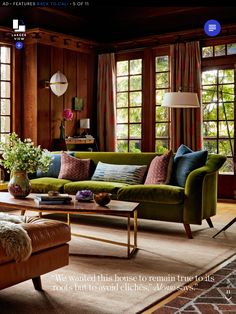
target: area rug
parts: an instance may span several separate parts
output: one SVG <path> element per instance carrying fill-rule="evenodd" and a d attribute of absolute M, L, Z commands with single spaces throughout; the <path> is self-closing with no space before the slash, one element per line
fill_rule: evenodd
<path fill-rule="evenodd" d="M 236 257 L 234 260 L 223 267 L 219 270 L 210 275 L 208 281 L 202 281 L 192 286 L 188 291 L 184 292 L 179 296 L 167 303 L 162 307 L 152 312 L 155 314 L 171 314 L 204 313 L 221 313 L 223 314 L 236 313 Z"/>
<path fill-rule="evenodd" d="M 0 296 L 0 312 L 4 314 L 18 313 L 23 314 L 29 313 L 40 314 L 48 313 L 71 314 L 78 313 L 99 314 L 140 313 L 151 305 L 157 302 L 177 289 L 183 287 L 191 281 L 201 276 L 210 269 L 228 259 L 236 253 L 236 232 L 234 226 L 214 239 L 212 237 L 227 221 L 229 217 L 225 217 L 223 212 L 213 219 L 215 229 L 210 229 L 205 221 L 202 226 L 192 226 L 194 239 L 190 240 L 186 237 L 182 224 L 146 221 L 139 221 L 138 244 L 139 250 L 132 259 L 119 258 L 125 256 L 126 252 L 125 248 L 109 244 L 77 237 L 73 237 L 70 243 L 70 265 L 42 276 L 42 281 L 44 292 L 35 291 L 30 280 L 1 291 Z M 72 218 L 72 231 L 95 236 L 104 237 L 111 240 L 126 241 L 125 219 L 121 218 L 99 217 L 95 220 L 90 217 Z"/>

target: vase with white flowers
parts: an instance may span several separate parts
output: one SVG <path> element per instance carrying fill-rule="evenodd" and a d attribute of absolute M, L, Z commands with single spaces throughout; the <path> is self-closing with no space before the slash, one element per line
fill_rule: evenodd
<path fill-rule="evenodd" d="M 23 141 L 19 138 L 17 134 L 13 132 L 7 136 L 5 142 L 0 142 L 0 149 L 2 153 L 2 159 L 0 159 L 0 163 L 7 171 L 11 173 L 10 177 L 10 181 L 8 185 L 8 191 L 16 198 L 23 198 L 27 196 L 31 191 L 31 187 L 30 182 L 28 178 L 28 174 L 36 172 L 39 169 L 46 173 L 50 165 L 52 158 L 48 151 L 45 149 L 43 149 L 39 146 L 34 146 L 34 144 L 30 138 L 28 138 Z"/>

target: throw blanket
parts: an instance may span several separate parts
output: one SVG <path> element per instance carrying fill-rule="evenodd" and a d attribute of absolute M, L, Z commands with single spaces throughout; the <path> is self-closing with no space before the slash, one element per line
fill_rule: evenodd
<path fill-rule="evenodd" d="M 4 249 L 5 253 L 8 257 L 13 258 L 17 262 L 23 261 L 28 259 L 32 252 L 31 240 L 27 233 L 20 224 L 25 223 L 25 217 L 17 216 L 4 213 L 0 213 L 0 246 Z"/>

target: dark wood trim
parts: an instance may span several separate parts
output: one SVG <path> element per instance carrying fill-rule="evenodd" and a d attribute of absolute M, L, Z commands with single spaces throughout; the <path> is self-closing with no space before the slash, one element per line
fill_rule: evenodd
<path fill-rule="evenodd" d="M 93 50 L 97 48 L 99 45 L 97 42 L 90 40 L 81 39 L 77 37 L 63 34 L 61 33 L 54 32 L 39 28 L 34 28 L 36 29 L 31 29 L 26 31 L 26 35 L 25 42 L 27 44 L 41 43 L 41 44 L 53 46 L 61 48 L 64 48 L 72 50 L 79 52 L 89 53 Z"/>
<path fill-rule="evenodd" d="M 198 28 L 200 29 L 196 29 L 174 32 L 161 34 L 139 38 L 123 41 L 118 41 L 104 44 L 100 44 L 97 48 L 100 53 L 109 52 L 114 52 L 121 51 L 125 49 L 129 49 L 129 50 L 133 49 L 142 48 L 144 49 L 148 47 L 155 47 L 168 44 L 191 41 L 195 40 L 204 41 L 204 43 L 210 43 L 212 39 L 209 39 L 205 33 L 203 28 Z M 223 42 L 226 38 L 230 42 L 234 42 L 234 37 L 236 34 L 236 24 L 228 24 L 226 25 L 222 25 L 221 32 L 220 36 L 215 39 L 214 38 L 215 42 Z"/>

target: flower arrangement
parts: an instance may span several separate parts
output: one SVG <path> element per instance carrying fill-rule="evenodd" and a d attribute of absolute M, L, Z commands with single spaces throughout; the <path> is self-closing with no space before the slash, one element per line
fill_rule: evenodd
<path fill-rule="evenodd" d="M 65 121 L 71 121 L 73 118 L 73 111 L 71 109 L 67 108 L 66 107 L 63 111 L 62 115 L 63 119 L 62 121 L 61 119 L 60 132 L 60 138 L 63 139 L 65 138 Z"/>
<path fill-rule="evenodd" d="M 47 172 L 51 162 L 52 157 L 46 149 L 42 150 L 40 146 L 35 147 L 34 144 L 30 138 L 25 139 L 23 143 L 16 133 L 13 132 L 6 137 L 6 142 L 0 142 L 0 148 L 3 152 L 2 157 L 3 159 L 0 160 L 0 164 L 4 166 L 4 168 L 8 170 L 8 172 L 15 171 L 25 171 L 28 173 L 33 173 L 39 169 L 44 172 Z"/>
<path fill-rule="evenodd" d="M 71 121 L 73 118 L 73 113 L 71 109 L 67 108 L 63 110 L 63 120 L 66 121 Z"/>

